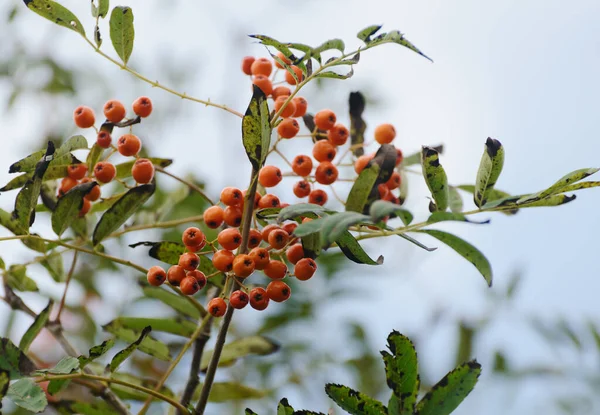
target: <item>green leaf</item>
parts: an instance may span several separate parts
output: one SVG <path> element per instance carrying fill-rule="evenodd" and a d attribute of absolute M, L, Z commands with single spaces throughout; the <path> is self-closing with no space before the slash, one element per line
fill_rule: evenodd
<path fill-rule="evenodd" d="M 551 186 L 543 191 L 530 195 L 524 196 L 516 202 L 519 205 L 542 199 L 554 194 L 565 192 L 564 188 L 586 178 L 595 173 L 600 169 L 596 168 L 587 168 L 574 171 L 564 176 Z"/>
<path fill-rule="evenodd" d="M 480 207 L 488 201 L 489 196 L 499 177 L 503 167 L 504 161 L 504 149 L 499 141 L 488 137 L 485 144 L 485 150 L 482 156 L 477 174 L 476 183 L 474 191 L 474 202 L 476 206 Z"/>
<path fill-rule="evenodd" d="M 294 410 L 292 406 L 288 402 L 287 398 L 282 398 L 278 404 L 277 409 L 277 415 L 292 415 L 294 414 Z"/>
<path fill-rule="evenodd" d="M 63 178 L 67 176 L 67 166 L 71 164 L 70 162 L 69 164 L 59 165 L 52 166 L 52 163 L 48 168 L 44 174 L 43 181 L 46 182 L 50 180 L 54 180 Z M 27 182 L 33 178 L 33 172 L 28 172 L 30 173 L 25 173 L 18 176 L 9 181 L 5 186 L 0 189 L 0 192 L 4 192 L 20 188 L 24 186 Z"/>
<path fill-rule="evenodd" d="M 64 282 L 65 278 L 63 259 L 61 253 L 56 251 L 50 253 L 42 258 L 45 258 L 39 262 L 48 272 L 51 277 L 57 282 Z"/>
<path fill-rule="evenodd" d="M 60 413 L 94 415 L 109 415 L 114 414 L 114 407 L 104 401 L 98 400 L 91 402 L 81 402 L 70 400 L 61 400 L 58 402 L 53 402 L 52 406 L 57 409 Z M 111 388 L 115 389 L 116 385 L 112 385 Z"/>
<path fill-rule="evenodd" d="M 423 146 L 421 163 L 423 172 L 423 176 L 435 202 L 434 210 L 444 211 L 448 208 L 449 200 L 449 187 L 446 173 L 439 161 L 439 153 L 432 147 Z"/>
<path fill-rule="evenodd" d="M 305 256 L 312 259 L 316 259 L 319 255 L 321 250 L 320 235 L 319 233 L 315 233 L 301 238 L 301 242 Z"/>
<path fill-rule="evenodd" d="M 56 206 L 51 216 L 52 230 L 60 237 L 68 227 L 78 218 L 84 202 L 84 198 L 92 189 L 98 185 L 95 181 L 79 184 L 71 189 L 64 195 L 58 199 Z"/>
<path fill-rule="evenodd" d="M 571 196 L 563 194 L 559 194 L 555 195 L 552 195 L 539 200 L 535 200 L 530 202 L 519 205 L 519 208 L 540 207 L 549 207 L 562 205 L 570 202 L 576 199 L 576 195 L 571 195 Z"/>
<path fill-rule="evenodd" d="M 314 204 L 306 203 L 300 203 L 298 204 L 294 204 L 279 210 L 277 217 L 277 222 L 281 223 L 287 220 L 293 219 L 297 219 L 308 214 L 313 214 L 318 217 L 324 213 L 331 212 L 322 206 Z"/>
<path fill-rule="evenodd" d="M 196 323 L 184 319 L 180 317 L 166 318 L 154 318 L 132 317 L 120 317 L 107 324 L 115 325 L 136 331 L 142 331 L 147 327 L 151 327 L 152 331 L 157 332 L 164 332 L 185 337 L 191 337 L 196 328 Z"/>
<path fill-rule="evenodd" d="M 364 135 L 366 128 L 366 124 L 362 116 L 366 104 L 364 96 L 359 91 L 349 93 L 349 100 L 350 132 L 350 138 L 351 146 L 353 146 L 353 155 L 358 158 L 364 154 L 364 147 L 358 145 L 365 143 L 364 142 Z"/>
<path fill-rule="evenodd" d="M 140 378 L 140 377 L 129 373 L 119 372 L 113 372 L 111 375 L 112 378 L 132 384 L 145 387 L 151 389 L 156 390 L 158 385 L 158 380 L 151 378 Z M 124 400 L 128 400 L 145 401 L 149 396 L 143 392 L 138 391 L 122 385 L 112 384 L 110 389 L 114 390 L 118 397 Z M 165 386 L 162 386 L 159 390 L 162 395 L 172 398 L 176 398 L 172 390 Z M 158 401 L 158 398 L 154 398 L 155 401 Z"/>
<path fill-rule="evenodd" d="M 329 50 L 338 50 L 343 53 L 345 48 L 345 45 L 342 39 L 331 39 L 326 41 L 317 47 L 313 49 L 313 53 L 318 53 Z"/>
<path fill-rule="evenodd" d="M 448 221 L 456 221 L 472 223 L 477 224 L 488 224 L 491 220 L 478 221 L 472 220 L 468 218 L 468 217 L 461 213 L 445 212 L 433 212 L 426 221 L 431 224 L 439 222 Z"/>
<path fill-rule="evenodd" d="M 168 361 L 171 359 L 167 345 L 159 341 L 154 339 L 150 336 L 146 336 L 141 342 L 138 347 L 140 351 L 144 352 L 161 360 Z M 126 342 L 132 343 L 139 339 L 141 332 L 124 328 L 118 325 L 109 324 L 102 326 L 103 330 L 113 334 L 118 338 Z"/>
<path fill-rule="evenodd" d="M 107 353 L 114 345 L 114 339 L 109 339 L 99 344 L 101 345 L 96 345 L 89 349 L 89 357 L 83 356 L 78 357 L 80 368 L 84 367 L 91 362 L 97 359 Z"/>
<path fill-rule="evenodd" d="M 35 217 L 35 210 L 40 193 L 43 177 L 55 151 L 53 143 L 49 141 L 45 157 L 37 163 L 33 177 L 24 186 L 18 194 L 15 201 L 15 208 L 12 215 L 19 224 L 21 228 L 27 230 L 34 223 Z"/>
<path fill-rule="evenodd" d="M 98 5 L 96 8 L 93 1 L 92 2 L 93 13 L 93 17 L 97 17 L 104 18 L 108 14 L 109 8 L 109 0 L 98 0 Z"/>
<path fill-rule="evenodd" d="M 116 178 L 123 179 L 132 176 L 132 168 L 136 160 L 132 160 L 127 162 L 119 164 L 115 166 L 116 170 Z M 165 168 L 169 166 L 173 163 L 172 159 L 159 158 L 153 157 L 155 158 L 148 158 L 152 163 L 153 165 Z"/>
<path fill-rule="evenodd" d="M 273 47 L 280 52 L 289 60 L 293 63 L 297 61 L 298 59 L 289 48 L 289 46 L 270 37 L 263 35 L 255 34 L 248 36 L 259 40 L 261 44 L 268 46 L 272 46 Z"/>
<path fill-rule="evenodd" d="M 6 275 L 7 277 L 7 282 L 10 287 L 18 291 L 38 291 L 37 283 L 26 275 L 26 266 L 22 265 L 11 265 Z"/>
<path fill-rule="evenodd" d="M 19 349 L 25 353 L 28 351 L 29 347 L 37 336 L 45 326 L 49 319 L 50 312 L 53 305 L 53 301 L 51 299 L 48 304 L 35 318 L 31 326 L 27 330 L 24 334 L 19 344 Z"/>
<path fill-rule="evenodd" d="M 573 184 L 563 187 L 560 191 L 564 193 L 565 192 L 572 192 L 578 190 L 596 187 L 600 186 L 600 181 L 590 181 L 586 182 L 582 182 Z"/>
<path fill-rule="evenodd" d="M 32 375 L 37 369 L 33 362 L 25 355 L 25 353 L 18 348 L 7 338 L 0 338 L 0 371 L 8 371 L 10 379 L 18 379 L 22 377 Z"/>
<path fill-rule="evenodd" d="M 369 44 L 369 46 L 373 46 L 377 44 L 391 43 L 395 43 L 403 46 L 417 53 L 432 62 L 432 59 L 427 56 L 423 53 L 413 44 L 406 39 L 405 39 L 403 34 L 396 30 L 393 30 L 386 34 L 382 34 L 372 40 Z"/>
<path fill-rule="evenodd" d="M 258 171 L 263 165 L 269 149 L 271 137 L 271 129 L 269 117 L 269 110 L 266 96 L 260 88 L 255 85 L 253 87 L 253 94 L 250 103 L 242 120 L 242 136 L 243 144 L 249 159 L 255 171 Z"/>
<path fill-rule="evenodd" d="M 386 351 L 381 351 L 385 365 L 387 385 L 393 391 L 393 395 L 399 400 L 399 410 L 396 415 L 413 415 L 418 395 L 420 382 L 419 380 L 417 356 L 415 348 L 411 340 L 394 330 L 388 337 L 388 347 L 391 354 Z"/>
<path fill-rule="evenodd" d="M 438 230 L 423 230 L 418 231 L 424 233 L 425 233 L 439 240 L 447 245 L 474 265 L 483 276 L 490 287 L 492 284 L 492 278 L 493 278 L 491 266 L 486 257 L 477 249 L 472 245 L 457 236 Z"/>
<path fill-rule="evenodd" d="M 233 341 L 223 347 L 221 357 L 219 361 L 219 366 L 229 366 L 235 363 L 239 358 L 251 355 L 258 355 L 263 356 L 272 354 L 279 350 L 280 346 L 278 344 L 266 337 L 256 335 L 241 338 Z M 213 351 L 210 351 L 203 354 L 200 367 L 202 371 L 205 371 L 208 367 L 210 360 L 212 359 Z"/>
<path fill-rule="evenodd" d="M 363 249 L 358 242 L 350 232 L 346 231 L 336 241 L 336 243 L 346 257 L 352 261 L 359 264 L 376 265 L 382 265 L 384 260 L 383 256 L 379 256 L 376 261 L 372 259 L 368 255 Z"/>
<path fill-rule="evenodd" d="M 325 221 L 325 218 L 314 219 L 306 222 L 299 225 L 294 229 L 293 234 L 298 237 L 304 237 L 315 233 L 319 233 L 321 230 Z"/>
<path fill-rule="evenodd" d="M 245 408 L 245 415 L 258 415 L 257 413 L 248 408 Z"/>
<path fill-rule="evenodd" d="M 358 32 L 357 36 L 358 38 L 359 39 L 367 44 L 371 41 L 371 37 L 375 34 L 380 30 L 382 26 L 380 25 L 372 25 L 365 28 Z"/>
<path fill-rule="evenodd" d="M 243 385 L 239 383 L 231 382 L 215 382 L 212 386 L 209 398 L 209 402 L 219 403 L 231 401 L 251 399 L 260 399 L 268 395 L 267 391 L 260 390 Z M 199 397 L 201 388 L 201 384 L 194 395 L 193 400 L 197 400 Z"/>
<path fill-rule="evenodd" d="M 128 218 L 132 215 L 151 197 L 155 190 L 155 185 L 151 183 L 138 186 L 131 189 L 109 208 L 100 219 L 94 230 L 93 237 L 93 245 L 96 245 L 126 222 Z"/>
<path fill-rule="evenodd" d="M 126 66 L 133 49 L 135 35 L 133 22 L 134 18 L 131 7 L 117 6 L 112 10 L 109 22 L 110 28 L 110 36 L 114 49 Z"/>
<path fill-rule="evenodd" d="M 407 167 L 413 165 L 421 164 L 421 162 L 422 152 L 420 151 L 415 153 L 414 153 L 404 157 L 402 162 L 401 165 L 403 167 Z M 444 150 L 444 146 L 443 145 L 440 145 L 431 147 L 432 148 L 440 154 L 442 154 Z"/>
<path fill-rule="evenodd" d="M 461 195 L 458 191 L 456 187 L 452 186 L 449 186 L 449 205 L 451 212 L 455 213 L 459 213 L 463 211 L 463 201 Z"/>
<path fill-rule="evenodd" d="M 347 232 L 349 227 L 361 223 L 372 223 L 370 217 L 356 212 L 342 212 L 337 214 L 329 216 L 323 219 L 321 230 L 321 246 L 325 249 L 329 247 L 329 246 L 346 232 Z"/>
<path fill-rule="evenodd" d="M 73 30 L 81 35 L 85 37 L 85 31 L 83 26 L 76 16 L 73 13 L 63 6 L 51 0 L 24 0 L 25 5 L 34 12 L 60 26 Z"/>
<path fill-rule="evenodd" d="M 4 370 L 0 370 L 0 409 L 1 407 L 1 402 L 7 393 L 9 387 L 10 377 L 9 372 Z"/>
<path fill-rule="evenodd" d="M 342 79 L 347 79 L 351 78 L 354 74 L 354 72 L 352 68 L 351 67 L 350 71 L 345 74 L 342 74 L 331 71 L 326 71 L 320 72 L 313 77 L 315 78 L 323 78 Z"/>
<path fill-rule="evenodd" d="M 88 173 L 90 176 L 93 174 L 93 170 L 95 166 L 100 159 L 104 151 L 105 150 L 96 143 L 95 142 L 88 154 L 86 159 L 86 163 L 88 167 Z M 114 166 L 117 167 L 119 166 Z M 118 174 L 118 169 L 117 172 Z"/>
<path fill-rule="evenodd" d="M 371 220 L 376 223 L 387 216 L 391 218 L 395 217 L 399 217 L 405 225 L 409 225 L 413 221 L 413 216 L 411 212 L 402 208 L 397 204 L 387 201 L 381 200 L 377 200 L 371 205 L 369 213 L 371 216 Z"/>
<path fill-rule="evenodd" d="M 347 198 L 346 205 L 346 211 L 352 211 L 362 213 L 367 205 L 372 192 L 374 188 L 381 169 L 379 165 L 375 163 L 371 163 L 359 174 L 352 187 Z"/>
<path fill-rule="evenodd" d="M 29 172 L 34 171 L 37 164 L 40 160 L 45 154 L 45 150 L 40 150 L 12 164 L 9 168 L 9 173 L 25 172 Z"/>
<path fill-rule="evenodd" d="M 122 363 L 137 349 L 152 330 L 152 327 L 147 326 L 142 329 L 138 339 L 137 339 L 124 349 L 118 352 L 113 358 L 110 363 L 109 367 L 111 372 L 115 372 Z M 113 325 L 115 321 L 114 321 L 108 324 Z M 106 326 L 103 326 L 104 329 Z"/>
<path fill-rule="evenodd" d="M 7 396 L 13 403 L 22 408 L 35 413 L 39 413 L 43 411 L 48 404 L 45 393 L 38 384 L 37 384 L 30 379 L 21 379 L 9 386 Z"/>
<path fill-rule="evenodd" d="M 56 151 L 53 156 L 51 165 L 61 164 L 65 164 L 66 161 L 72 158 L 71 152 L 75 150 L 84 149 L 88 149 L 88 144 L 86 138 L 82 135 L 76 135 L 67 139 Z M 70 162 L 66 164 L 75 164 Z"/>
<path fill-rule="evenodd" d="M 47 373 L 59 375 L 64 374 L 68 374 L 75 370 L 79 368 L 79 361 L 77 358 L 70 356 L 66 356 L 61 359 L 53 368 L 47 369 L 40 369 L 35 372 L 40 373 Z"/>
<path fill-rule="evenodd" d="M 354 390 L 346 386 L 328 383 L 325 387 L 326 394 L 340 407 L 350 414 L 353 415 L 387 415 L 387 408 L 380 402 L 360 392 Z"/>
<path fill-rule="evenodd" d="M 473 360 L 459 366 L 450 372 L 435 385 L 431 389 L 418 404 L 416 412 L 417 415 L 446 415 L 452 413 L 473 389 L 481 372 L 481 365 Z"/>
<path fill-rule="evenodd" d="M 193 306 L 185 298 L 161 288 L 147 285 L 143 287 L 143 292 L 145 297 L 157 299 L 179 312 L 197 320 L 200 318 L 200 312 Z"/>
<path fill-rule="evenodd" d="M 129 245 L 129 247 L 134 248 L 140 246 L 150 246 L 149 256 L 171 265 L 177 265 L 179 261 L 179 257 L 187 250 L 183 244 L 184 243 L 167 241 L 155 242 L 143 241 L 145 242 L 139 242 Z"/>

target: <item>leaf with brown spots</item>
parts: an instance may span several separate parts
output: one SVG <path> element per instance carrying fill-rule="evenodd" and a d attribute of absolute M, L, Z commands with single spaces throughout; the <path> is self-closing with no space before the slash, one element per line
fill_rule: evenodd
<path fill-rule="evenodd" d="M 416 351 L 411 339 L 394 330 L 388 337 L 388 348 L 391 353 L 385 351 L 381 351 L 385 366 L 387 386 L 393 391 L 393 396 L 388 406 L 397 408 L 393 415 L 412 415 L 416 404 L 418 395 L 420 382 L 418 372 L 418 364 Z"/>
<path fill-rule="evenodd" d="M 380 402 L 362 393 L 345 386 L 336 384 L 326 384 L 325 389 L 328 396 L 339 406 L 350 414 L 353 415 L 387 415 L 387 408 Z"/>

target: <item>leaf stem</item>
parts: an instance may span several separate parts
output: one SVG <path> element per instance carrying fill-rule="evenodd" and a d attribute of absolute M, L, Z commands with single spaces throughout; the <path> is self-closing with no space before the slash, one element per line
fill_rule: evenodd
<path fill-rule="evenodd" d="M 67 294 L 70 282 L 74 273 L 77 261 L 78 251 L 75 251 L 73 257 L 72 263 L 66 278 L 64 291 L 58 308 L 58 311 L 54 320 L 55 322 L 60 323 L 60 319 L 62 311 L 65 305 L 66 299 Z"/>
<path fill-rule="evenodd" d="M 201 215 L 194 216 L 178 219 L 167 221 L 159 222 L 152 224 L 137 225 L 126 227 L 123 230 L 115 232 L 108 236 L 107 238 L 115 238 L 123 235 L 127 233 L 136 231 L 152 229 L 165 228 L 170 228 L 182 224 L 194 222 L 203 222 L 203 216 Z"/>

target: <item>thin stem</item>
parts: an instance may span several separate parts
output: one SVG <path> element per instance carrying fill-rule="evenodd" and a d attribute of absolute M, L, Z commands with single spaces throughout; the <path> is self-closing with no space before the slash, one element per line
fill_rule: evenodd
<path fill-rule="evenodd" d="M 115 238 L 123 235 L 130 232 L 138 231 L 143 230 L 165 228 L 170 228 L 182 224 L 194 222 L 203 222 L 203 215 L 193 216 L 174 220 L 159 222 L 152 224 L 137 225 L 133 226 L 125 227 L 123 230 L 115 232 L 108 236 L 107 238 Z"/>
<path fill-rule="evenodd" d="M 160 172 L 184 184 L 194 191 L 200 194 L 206 201 L 212 205 L 216 204 L 205 194 L 201 188 L 194 184 L 169 172 L 160 166 L 156 166 L 155 169 Z"/>
<path fill-rule="evenodd" d="M 121 69 L 131 74 L 142 81 L 147 83 L 156 88 L 158 88 L 184 99 L 202 104 L 206 106 L 210 106 L 221 109 L 241 118 L 244 116 L 241 113 L 224 105 L 211 102 L 210 99 L 206 100 L 199 99 L 188 95 L 185 93 L 181 93 L 162 85 L 157 81 L 153 81 L 137 72 L 129 67 L 106 54 L 98 47 L 90 41 L 87 37 L 83 36 L 84 40 L 100 55 L 111 62 L 116 65 Z"/>
<path fill-rule="evenodd" d="M 61 313 L 64 308 L 67 294 L 70 282 L 74 273 L 77 261 L 78 251 L 75 251 L 73 257 L 72 263 L 67 276 L 65 283 L 65 287 L 59 306 L 58 311 L 55 318 L 55 322 L 60 322 Z"/>

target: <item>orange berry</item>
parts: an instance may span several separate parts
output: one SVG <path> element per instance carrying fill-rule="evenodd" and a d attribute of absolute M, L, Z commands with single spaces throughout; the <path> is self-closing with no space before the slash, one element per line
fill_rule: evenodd
<path fill-rule="evenodd" d="M 294 269 L 294 274 L 298 280 L 305 281 L 311 278 L 314 274 L 316 272 L 317 266 L 316 262 L 310 258 L 303 258 L 296 263 Z"/>
<path fill-rule="evenodd" d="M 277 133 L 283 138 L 289 139 L 295 137 L 298 133 L 300 129 L 300 125 L 295 119 L 289 118 L 284 118 L 279 124 L 277 128 Z"/>
<path fill-rule="evenodd" d="M 327 161 L 320 163 L 317 167 L 315 171 L 315 180 L 319 183 L 328 185 L 333 183 L 337 180 L 338 176 L 338 168 L 330 162 Z"/>
<path fill-rule="evenodd" d="M 132 167 L 132 176 L 135 181 L 140 184 L 146 184 L 151 182 L 154 176 L 155 170 L 154 166 L 150 160 L 143 158 L 137 159 Z"/>
<path fill-rule="evenodd" d="M 286 256 L 289 262 L 293 264 L 295 264 L 300 260 L 305 257 L 303 248 L 302 244 L 297 244 L 291 245 L 286 251 Z"/>
<path fill-rule="evenodd" d="M 99 185 L 93 187 L 90 191 L 85 197 L 86 199 L 92 202 L 97 200 L 100 198 L 101 194 L 101 190 Z M 92 179 L 88 177 L 86 177 L 82 179 L 81 183 L 85 183 L 93 181 L 92 180 Z"/>
<path fill-rule="evenodd" d="M 167 275 L 163 268 L 159 266 L 153 266 L 148 270 L 147 275 L 147 280 L 150 285 L 155 286 L 159 286 L 165 282 Z"/>
<path fill-rule="evenodd" d="M 280 207 L 280 201 L 278 197 L 272 194 L 267 194 L 263 196 L 262 196 L 258 204 L 259 208 L 269 208 Z"/>
<path fill-rule="evenodd" d="M 248 244 L 248 248 L 252 249 L 259 246 L 262 240 L 262 234 L 256 229 L 250 229 L 249 232 Z"/>
<path fill-rule="evenodd" d="M 335 158 L 337 151 L 335 147 L 327 140 L 320 140 L 315 143 L 313 147 L 313 156 L 317 161 L 322 162 L 327 161 L 331 161 Z"/>
<path fill-rule="evenodd" d="M 402 164 L 403 158 L 403 152 L 398 148 L 396 148 L 397 155 L 396 160 L 396 164 L 394 165 L 398 166 L 401 162 Z"/>
<path fill-rule="evenodd" d="M 242 239 L 240 231 L 236 228 L 227 228 L 220 232 L 217 238 L 218 243 L 226 250 L 232 250 L 236 249 L 241 245 Z"/>
<path fill-rule="evenodd" d="M 67 167 L 67 173 L 69 177 L 75 180 L 80 180 L 84 178 L 87 172 L 87 165 L 83 163 L 80 163 L 78 164 L 71 165 Z"/>
<path fill-rule="evenodd" d="M 262 229 L 262 233 L 261 234 L 262 240 L 268 243 L 268 239 L 271 232 L 275 230 L 281 229 L 279 225 L 273 224 L 269 224 Z"/>
<path fill-rule="evenodd" d="M 336 116 L 333 110 L 325 109 L 320 111 L 315 114 L 314 119 L 315 124 L 318 129 L 327 131 L 334 127 L 336 120 Z"/>
<path fill-rule="evenodd" d="M 110 147 L 111 145 L 112 139 L 111 135 L 108 131 L 102 130 L 98 133 L 97 137 L 97 141 L 98 146 L 105 149 Z"/>
<path fill-rule="evenodd" d="M 203 289 L 207 283 L 207 279 L 205 275 L 202 271 L 197 270 L 193 270 L 186 273 L 187 277 L 193 277 L 197 282 L 199 286 L 199 290 Z"/>
<path fill-rule="evenodd" d="M 287 65 L 289 65 L 291 64 L 291 60 L 285 56 L 282 52 L 278 52 L 276 56 Z M 281 69 L 285 68 L 276 60 L 274 60 L 274 63 L 277 68 Z"/>
<path fill-rule="evenodd" d="M 296 118 L 301 117 L 305 115 L 307 111 L 308 105 L 308 103 L 306 99 L 302 97 L 297 96 L 292 99 L 292 100 L 296 106 L 296 110 L 292 117 Z"/>
<path fill-rule="evenodd" d="M 203 214 L 203 218 L 204 222 L 208 228 L 215 229 L 221 226 L 224 220 L 224 210 L 219 206 L 212 206 L 207 208 Z"/>
<path fill-rule="evenodd" d="M 245 278 L 249 276 L 253 273 L 255 269 L 255 265 L 254 261 L 250 255 L 244 254 L 236 256 L 233 262 L 233 271 L 235 275 L 241 278 Z"/>
<path fill-rule="evenodd" d="M 186 272 L 184 268 L 178 265 L 172 265 L 167 272 L 167 279 L 169 283 L 173 286 L 179 286 L 181 282 L 186 276 Z"/>
<path fill-rule="evenodd" d="M 120 101 L 116 100 L 110 100 L 105 103 L 103 110 L 106 119 L 112 123 L 118 123 L 123 120 L 126 114 L 126 110 L 124 106 Z"/>
<path fill-rule="evenodd" d="M 324 190 L 320 189 L 314 189 L 309 195 L 309 197 L 308 202 L 314 204 L 320 205 L 322 206 L 326 204 L 328 200 L 328 196 L 326 192 Z"/>
<path fill-rule="evenodd" d="M 394 127 L 390 124 L 380 124 L 375 128 L 374 135 L 375 140 L 380 144 L 388 144 L 392 142 L 396 136 L 396 132 Z"/>
<path fill-rule="evenodd" d="M 227 187 L 222 190 L 220 197 L 221 202 L 228 206 L 242 206 L 244 197 L 242 193 L 239 189 L 232 187 Z"/>
<path fill-rule="evenodd" d="M 114 165 L 108 162 L 98 162 L 94 168 L 94 174 L 98 182 L 103 183 L 108 183 L 113 180 L 116 175 L 116 169 Z"/>
<path fill-rule="evenodd" d="M 142 145 L 140 139 L 136 136 L 132 134 L 125 134 L 118 139 L 117 144 L 117 148 L 120 154 L 127 157 L 137 155 L 140 150 Z"/>
<path fill-rule="evenodd" d="M 292 162 L 292 170 L 299 176 L 305 177 L 310 175 L 313 167 L 313 163 L 311 158 L 306 155 L 297 155 Z"/>
<path fill-rule="evenodd" d="M 222 298 L 218 297 L 210 300 L 206 308 L 207 310 L 212 316 L 217 317 L 221 317 L 225 315 L 227 308 L 227 304 Z"/>
<path fill-rule="evenodd" d="M 59 195 L 62 195 L 61 196 L 65 194 L 79 183 L 74 179 L 68 176 L 61 180 L 61 183 L 59 189 Z"/>
<path fill-rule="evenodd" d="M 185 295 L 193 295 L 198 292 L 200 288 L 198 283 L 196 279 L 194 277 L 190 276 L 186 276 L 180 283 L 180 288 L 181 292 Z"/>
<path fill-rule="evenodd" d="M 268 296 L 270 300 L 277 302 L 283 302 L 287 300 L 291 295 L 291 288 L 285 283 L 281 281 L 275 280 L 277 281 L 271 281 L 267 286 L 266 291 Z"/>
<path fill-rule="evenodd" d="M 249 255 L 253 260 L 255 264 L 255 269 L 259 270 L 263 270 L 267 266 L 270 261 L 269 251 L 265 248 L 257 247 L 252 249 L 249 253 Z"/>
<path fill-rule="evenodd" d="M 389 180 L 386 182 L 386 186 L 391 190 L 397 189 L 400 186 L 401 182 L 401 178 L 400 174 L 396 171 L 394 171 L 391 176 Z"/>
<path fill-rule="evenodd" d="M 273 66 L 270 60 L 264 57 L 259 58 L 255 59 L 251 66 L 251 71 L 252 75 L 262 75 L 267 77 L 271 75 L 273 68 Z"/>
<path fill-rule="evenodd" d="M 298 224 L 295 222 L 291 222 L 286 224 L 282 227 L 283 230 L 287 232 L 289 236 L 292 236 L 295 229 L 297 228 Z"/>
<path fill-rule="evenodd" d="M 296 182 L 293 187 L 293 191 L 296 197 L 301 198 L 307 197 L 310 193 L 311 189 L 310 183 L 305 180 L 301 180 L 297 182 Z"/>
<path fill-rule="evenodd" d="M 223 213 L 223 219 L 225 223 L 229 226 L 234 227 L 238 227 L 241 225 L 242 219 L 243 214 L 241 206 L 227 206 Z"/>
<path fill-rule="evenodd" d="M 256 75 L 253 79 L 252 83 L 261 89 L 266 96 L 271 95 L 273 90 L 272 82 L 271 81 L 267 76 L 261 75 Z"/>
<path fill-rule="evenodd" d="M 390 189 L 383 183 L 382 183 L 378 185 L 378 191 L 380 200 L 381 199 L 386 199 L 390 193 Z"/>
<path fill-rule="evenodd" d="M 79 217 L 83 217 L 84 216 L 88 213 L 91 208 L 91 201 L 87 199 L 83 198 L 82 201 L 82 206 L 79 212 Z"/>
<path fill-rule="evenodd" d="M 199 266 L 200 260 L 198 255 L 192 252 L 186 252 L 180 255 L 178 265 L 187 271 L 195 270 Z"/>
<path fill-rule="evenodd" d="M 92 127 L 95 123 L 95 116 L 94 112 L 90 107 L 84 106 L 80 106 L 75 109 L 74 114 L 74 121 L 77 127 L 82 128 L 88 128 Z"/>
<path fill-rule="evenodd" d="M 258 179 L 261 185 L 266 188 L 273 187 L 280 183 L 282 179 L 282 174 L 280 169 L 275 166 L 269 165 L 261 168 Z"/>
<path fill-rule="evenodd" d="M 133 102 L 132 106 L 134 113 L 138 116 L 142 118 L 148 117 L 151 113 L 153 108 L 151 99 L 147 97 L 143 96 L 138 98 Z"/>
<path fill-rule="evenodd" d="M 204 233 L 199 228 L 195 227 L 188 227 L 182 234 L 182 241 L 185 246 L 197 246 L 201 249 L 206 243 L 206 238 Z"/>
<path fill-rule="evenodd" d="M 349 136 L 349 131 L 344 125 L 340 124 L 335 124 L 328 132 L 327 136 L 330 143 L 335 146 L 339 146 L 345 144 Z"/>
<path fill-rule="evenodd" d="M 354 164 L 354 169 L 357 174 L 360 174 L 367 166 L 369 162 L 373 159 L 373 155 L 372 154 L 366 155 L 367 154 L 363 155 L 358 158 L 357 159 Z"/>
<path fill-rule="evenodd" d="M 266 290 L 261 287 L 256 287 L 251 290 L 249 295 L 250 299 L 250 306 L 255 309 L 261 311 L 267 308 L 269 302 L 269 298 L 267 294 Z"/>
<path fill-rule="evenodd" d="M 287 244 L 289 240 L 289 236 L 288 232 L 282 229 L 274 229 L 269 233 L 268 238 L 268 242 L 271 247 L 275 249 L 281 249 Z"/>
<path fill-rule="evenodd" d="M 249 296 L 245 292 L 240 290 L 235 290 L 237 291 L 232 292 L 229 298 L 229 304 L 235 309 L 243 309 L 249 302 Z"/>
<path fill-rule="evenodd" d="M 277 260 L 271 260 L 263 270 L 263 271 L 268 278 L 275 279 L 283 279 L 285 276 L 287 271 L 287 267 L 285 263 Z"/>
<path fill-rule="evenodd" d="M 301 69 L 299 67 L 295 66 L 291 66 L 290 68 L 294 73 L 295 74 L 298 81 L 294 78 L 290 72 L 286 70 L 285 75 L 285 79 L 287 83 L 291 85 L 295 85 L 303 80 L 303 73 Z"/>
<path fill-rule="evenodd" d="M 241 68 L 244 74 L 248 75 L 252 75 L 251 68 L 251 67 L 255 60 L 255 57 L 251 56 L 247 56 L 242 59 L 242 61 Z"/>
<path fill-rule="evenodd" d="M 286 118 L 290 117 L 294 114 L 296 109 L 294 104 L 292 100 L 290 100 L 282 111 L 280 115 L 282 118 Z M 288 99 L 288 96 L 280 96 L 275 100 L 274 107 L 274 111 L 277 112 L 281 109 Z"/>
<path fill-rule="evenodd" d="M 274 100 L 276 100 L 280 97 L 289 97 L 291 94 L 291 89 L 285 86 L 278 86 L 273 89 L 273 90 L 271 94 Z"/>
<path fill-rule="evenodd" d="M 232 270 L 235 255 L 230 251 L 223 249 L 215 252 L 212 258 L 212 262 L 216 269 L 222 272 L 227 272 Z"/>

